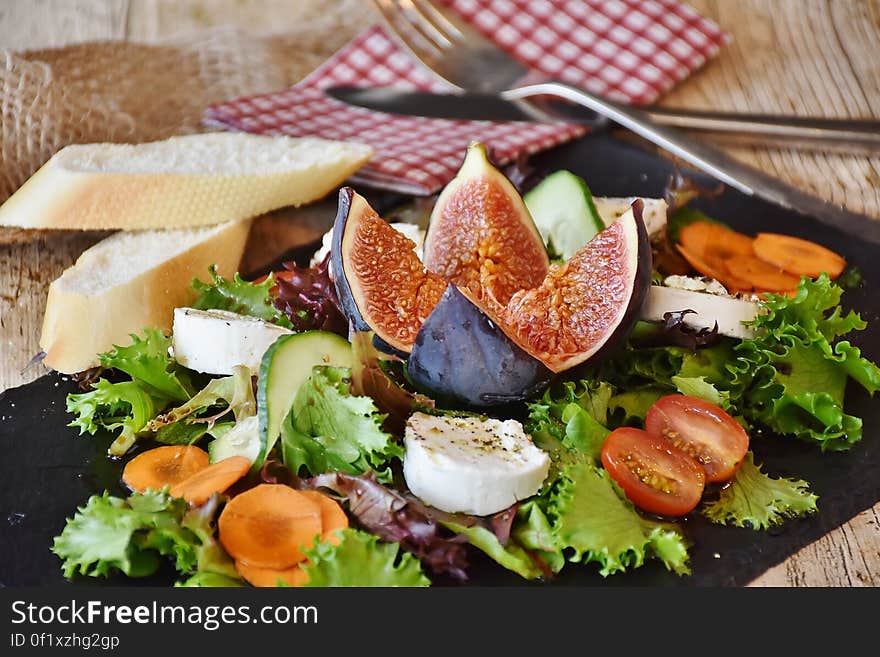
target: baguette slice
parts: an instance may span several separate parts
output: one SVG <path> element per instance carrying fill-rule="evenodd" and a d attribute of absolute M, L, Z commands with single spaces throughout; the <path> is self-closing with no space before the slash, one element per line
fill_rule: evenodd
<path fill-rule="evenodd" d="M 215 226 L 178 230 L 118 232 L 89 248 L 50 285 L 39 346 L 46 353 L 43 364 L 62 373 L 71 374 L 99 365 L 98 354 L 131 342 L 130 335 L 151 326 L 167 332 L 172 328 L 174 307 L 191 305 L 194 297 L 189 285 L 195 276 L 206 280 L 210 265 L 216 264 L 221 275 L 229 278 L 236 271 L 242 256 L 252 219 L 246 219 Z"/>
<path fill-rule="evenodd" d="M 40 229 L 100 230 L 109 229 L 131 230 L 192 227 L 223 223 L 256 216 L 282 207 L 302 205 L 326 196 L 368 160 L 373 150 L 367 145 L 313 138 L 272 137 L 244 133 L 216 132 L 173 137 L 166 140 L 139 144 L 116 144 L 106 143 L 71 145 L 61 149 L 0 206 L 0 226 Z"/>

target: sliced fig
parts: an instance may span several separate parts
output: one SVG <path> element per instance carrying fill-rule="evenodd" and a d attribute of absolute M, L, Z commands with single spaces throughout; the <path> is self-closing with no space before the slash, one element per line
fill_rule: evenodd
<path fill-rule="evenodd" d="M 424 246 L 424 262 L 429 271 L 467 291 L 468 296 L 484 305 L 504 306 L 516 291 L 537 287 L 548 273 L 549 259 L 544 243 L 521 197 L 511 182 L 489 162 L 485 147 L 476 141 L 469 147 L 463 164 L 456 176 L 441 192 L 432 212 Z"/>
<path fill-rule="evenodd" d="M 427 272 L 413 249 L 414 243 L 393 228 L 375 212 L 365 199 L 348 186 L 340 189 L 338 210 L 334 225 L 331 258 L 335 285 L 343 311 L 355 331 L 374 331 L 381 342 L 404 354 L 409 353 L 420 328 L 444 292 L 447 283 L 437 275 Z"/>
<path fill-rule="evenodd" d="M 601 350 L 612 350 L 623 341 L 632 329 L 650 285 L 652 265 L 649 239 L 642 217 L 642 200 L 636 200 L 628 211 L 607 228 L 599 233 L 563 265 L 553 265 L 544 280 L 533 288 L 514 293 L 505 308 L 490 313 L 517 344 L 556 373 L 570 369 L 598 355 Z"/>
<path fill-rule="evenodd" d="M 476 306 L 454 286 L 450 284 L 418 333 L 407 364 L 408 374 L 415 385 L 442 401 L 474 408 L 485 408 L 529 399 L 541 391 L 550 381 L 551 373 L 545 366 L 514 343 Z"/>

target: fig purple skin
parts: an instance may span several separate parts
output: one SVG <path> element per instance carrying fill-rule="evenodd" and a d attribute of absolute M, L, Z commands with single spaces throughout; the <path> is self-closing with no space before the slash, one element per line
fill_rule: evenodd
<path fill-rule="evenodd" d="M 339 192 L 338 208 L 333 227 L 333 237 L 331 247 L 331 264 L 336 291 L 343 311 L 353 330 L 358 331 L 366 331 L 373 330 L 366 323 L 359 311 L 352 292 L 346 279 L 342 253 L 342 242 L 349 215 L 354 194 L 354 190 L 349 187 L 342 187 Z"/>
<path fill-rule="evenodd" d="M 537 395 L 549 384 L 552 374 L 543 364 L 520 348 L 451 283 L 420 329 L 407 363 L 408 374 L 413 383 L 427 394 L 448 403 L 476 409 L 484 409 L 530 399 Z"/>

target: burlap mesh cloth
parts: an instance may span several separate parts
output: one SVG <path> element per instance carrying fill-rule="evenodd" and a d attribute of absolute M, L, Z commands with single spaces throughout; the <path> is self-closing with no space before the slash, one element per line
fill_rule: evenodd
<path fill-rule="evenodd" d="M 202 112 L 207 105 L 239 96 L 278 90 L 297 82 L 367 25 L 372 15 L 363 8 L 367 4 L 351 0 L 333 4 L 324 15 L 283 34 L 262 36 L 249 34 L 237 28 L 218 28 L 185 42 L 146 44 L 123 41 L 85 43 L 62 48 L 22 52 L 0 51 L 0 202 L 6 199 L 56 151 L 68 144 L 109 141 L 120 142 L 142 142 L 199 131 Z M 10 232 L 0 241 L 13 241 Z"/>

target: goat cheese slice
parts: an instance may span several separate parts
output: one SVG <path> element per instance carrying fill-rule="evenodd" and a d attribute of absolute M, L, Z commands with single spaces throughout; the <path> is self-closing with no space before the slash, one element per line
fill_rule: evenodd
<path fill-rule="evenodd" d="M 703 291 L 696 291 L 670 287 L 651 285 L 640 313 L 640 319 L 648 321 L 664 321 L 663 313 L 687 310 L 695 311 L 684 316 L 683 321 L 686 325 L 696 328 L 712 328 L 717 321 L 719 333 L 733 338 L 746 339 L 754 337 L 754 331 L 742 323 L 755 319 L 760 309 L 758 303 L 729 296 L 724 296 Z"/>
<path fill-rule="evenodd" d="M 254 376 L 258 373 L 261 360 L 264 353 L 279 336 L 292 333 L 289 329 L 272 324 L 261 319 L 221 310 L 201 310 L 182 307 L 174 310 L 172 341 L 173 356 L 178 363 L 196 371 L 219 375 L 231 375 L 236 364 L 246 366 Z"/>
<path fill-rule="evenodd" d="M 411 492 L 427 504 L 445 512 L 460 512 L 480 516 L 491 515 L 537 493 L 549 472 L 550 460 L 546 453 L 534 445 L 520 423 L 514 420 L 485 419 L 473 417 L 461 418 L 414 413 L 407 422 L 404 438 L 405 452 L 403 463 L 404 478 Z"/>

